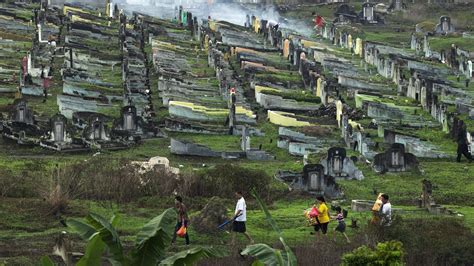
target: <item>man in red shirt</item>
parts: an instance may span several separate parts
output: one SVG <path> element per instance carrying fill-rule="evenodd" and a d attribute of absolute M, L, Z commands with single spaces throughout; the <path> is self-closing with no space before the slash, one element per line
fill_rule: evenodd
<path fill-rule="evenodd" d="M 313 12 L 314 20 L 314 25 L 315 23 L 314 29 L 318 30 L 320 32 L 324 26 L 325 25 L 325 21 L 323 17 L 319 15 L 317 15 L 314 13 Z"/>

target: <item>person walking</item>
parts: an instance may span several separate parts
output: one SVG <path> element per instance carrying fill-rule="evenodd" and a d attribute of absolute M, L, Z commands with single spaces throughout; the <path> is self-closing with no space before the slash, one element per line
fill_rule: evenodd
<path fill-rule="evenodd" d="M 471 163 L 473 159 L 472 156 L 469 152 L 468 147 L 469 143 L 467 137 L 467 130 L 465 124 L 463 120 L 459 121 L 459 130 L 457 138 L 458 147 L 457 148 L 457 162 L 461 162 L 461 158 L 463 154 Z"/>
<path fill-rule="evenodd" d="M 328 226 L 330 219 L 327 206 L 325 200 L 323 196 L 319 196 L 315 199 L 317 199 L 319 206 L 317 207 L 318 213 L 318 222 L 314 225 L 314 229 L 316 233 L 317 232 L 316 236 L 318 237 L 319 233 L 320 230 L 324 236 L 325 234 L 326 236 L 327 232 Z"/>
<path fill-rule="evenodd" d="M 233 220 L 233 227 L 232 240 L 231 245 L 235 245 L 235 241 L 236 233 L 243 233 L 252 245 L 254 242 L 253 240 L 246 230 L 246 204 L 245 200 L 241 191 L 239 191 L 234 193 L 238 201 L 237 202 L 235 209 Z"/>
<path fill-rule="evenodd" d="M 391 216 L 392 218 L 392 211 L 391 204 L 389 201 L 389 196 L 386 194 L 382 194 L 381 197 L 382 205 L 380 208 L 380 224 L 383 226 L 390 226 L 392 221 Z"/>
<path fill-rule="evenodd" d="M 342 211 L 342 208 L 339 206 L 335 207 L 337 214 L 334 218 L 335 219 L 338 221 L 338 225 L 337 226 L 334 230 L 334 234 L 333 235 L 334 241 L 336 241 L 336 233 L 339 232 L 346 238 L 347 243 L 350 243 L 350 241 L 346 233 L 345 234 L 346 226 L 346 225 Z"/>
<path fill-rule="evenodd" d="M 187 229 L 189 220 L 188 218 L 186 206 L 184 205 L 183 200 L 181 196 L 176 196 L 175 199 L 175 207 L 177 211 L 178 215 L 177 216 L 177 221 L 174 232 L 172 243 L 173 244 L 175 243 L 177 235 L 177 231 L 183 226 Z M 187 230 L 186 230 L 185 238 L 185 242 L 188 246 L 190 242 Z"/>

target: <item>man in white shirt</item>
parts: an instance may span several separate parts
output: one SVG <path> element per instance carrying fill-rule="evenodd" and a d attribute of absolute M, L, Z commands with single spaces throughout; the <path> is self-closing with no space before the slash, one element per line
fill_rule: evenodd
<path fill-rule="evenodd" d="M 235 239 L 236 233 L 240 233 L 244 234 L 251 243 L 254 243 L 253 239 L 250 236 L 246 231 L 246 205 L 244 197 L 242 196 L 242 192 L 239 191 L 235 193 L 236 198 L 238 199 L 235 210 L 234 215 L 233 229 L 232 240 L 231 244 L 234 245 L 235 243 Z"/>
<path fill-rule="evenodd" d="M 390 226 L 391 224 L 391 215 L 392 213 L 391 204 L 389 201 L 389 196 L 386 194 L 382 194 L 382 205 L 380 209 L 381 223 L 382 226 Z"/>

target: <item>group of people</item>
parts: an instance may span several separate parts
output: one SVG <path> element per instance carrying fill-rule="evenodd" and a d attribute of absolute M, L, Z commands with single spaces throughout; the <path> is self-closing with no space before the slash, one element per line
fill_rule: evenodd
<path fill-rule="evenodd" d="M 346 228 L 346 225 L 341 207 L 337 206 L 335 209 L 337 214 L 333 216 L 330 215 L 329 210 L 326 204 L 325 198 L 323 196 L 319 196 L 315 199 L 317 200 L 317 204 L 313 206 L 312 212 L 309 215 L 311 219 L 311 223 L 314 227 L 315 232 L 317 237 L 321 234 L 327 236 L 328 226 L 331 220 L 336 220 L 338 224 L 334 229 L 333 234 L 334 242 L 336 239 L 336 233 L 339 232 L 345 237 L 347 242 L 350 243 L 350 240 L 345 232 Z"/>
<path fill-rule="evenodd" d="M 312 210 L 309 214 L 309 218 L 311 218 L 313 227 L 317 237 L 320 235 L 327 235 L 328 227 L 331 220 L 337 221 L 337 226 L 333 229 L 333 236 L 335 242 L 336 240 L 336 233 L 338 232 L 343 235 L 348 243 L 350 243 L 350 239 L 345 232 L 346 228 L 345 218 L 341 207 L 339 206 L 335 207 L 336 215 L 330 216 L 329 209 L 323 196 L 318 196 L 316 199 L 317 201 Z M 237 233 L 242 233 L 252 244 L 255 243 L 246 229 L 246 223 L 247 219 L 246 210 L 246 203 L 242 193 L 239 191 L 234 193 L 237 201 L 232 222 L 232 239 L 231 244 L 235 245 L 235 238 Z M 382 226 L 390 226 L 392 213 L 391 204 L 389 201 L 389 196 L 386 194 L 381 194 L 380 199 L 381 203 L 377 212 L 378 222 Z M 176 232 L 183 226 L 188 227 L 189 221 L 186 207 L 183 202 L 182 197 L 176 195 L 175 202 L 175 206 L 178 212 L 174 236 L 172 242 L 175 243 L 177 235 Z M 184 237 L 187 245 L 189 245 L 189 237 L 187 231 Z"/>

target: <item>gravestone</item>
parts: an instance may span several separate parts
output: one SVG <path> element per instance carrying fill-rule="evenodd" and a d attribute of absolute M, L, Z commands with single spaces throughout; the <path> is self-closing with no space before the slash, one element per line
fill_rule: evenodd
<path fill-rule="evenodd" d="M 360 180 L 364 179 L 364 175 L 356 166 L 353 160 L 346 156 L 346 151 L 344 148 L 334 147 L 329 149 L 326 157 L 321 159 L 320 164 L 324 166 L 326 176 L 331 176 L 337 179 L 353 179 Z"/>
<path fill-rule="evenodd" d="M 84 130 L 84 137 L 86 140 L 97 141 L 108 141 L 111 139 L 110 138 L 107 131 L 107 127 L 102 116 L 94 115 L 93 114 L 90 118 L 88 125 Z"/>
<path fill-rule="evenodd" d="M 383 153 L 378 154 L 374 157 L 374 161 L 372 166 L 374 170 L 379 173 L 390 172 L 402 172 L 407 171 L 418 168 L 418 162 L 416 156 L 410 153 L 405 153 L 405 145 L 398 143 L 393 143 L 390 149 Z"/>
<path fill-rule="evenodd" d="M 374 4 L 369 2 L 367 2 L 362 5 L 363 11 L 363 19 L 368 22 L 372 22 L 375 21 L 374 10 Z"/>
<path fill-rule="evenodd" d="M 325 175 L 324 174 L 324 167 L 320 164 L 308 164 L 303 167 L 303 177 L 302 182 L 306 189 L 306 190 L 311 191 L 324 191 L 325 188 L 325 184 L 323 184 Z"/>
<path fill-rule="evenodd" d="M 61 114 L 57 114 L 50 119 L 51 140 L 57 143 L 61 143 L 65 141 L 66 139 L 66 132 L 67 118 Z"/>
<path fill-rule="evenodd" d="M 23 123 L 28 124 L 34 124 L 34 118 L 32 110 L 29 109 L 26 101 L 20 100 L 16 105 L 12 117 L 12 121 L 15 122 Z"/>
<path fill-rule="evenodd" d="M 328 169 L 328 174 L 329 172 L 331 176 L 342 176 L 343 174 L 343 164 L 346 157 L 346 150 L 343 148 L 330 148 L 328 151 L 328 159 L 327 157 L 328 163 L 327 165 Z"/>
<path fill-rule="evenodd" d="M 439 20 L 439 22 L 434 29 L 436 34 L 446 34 L 455 32 L 455 28 L 453 24 L 452 26 L 451 19 L 449 16 L 441 16 Z"/>
<path fill-rule="evenodd" d="M 422 179 L 422 189 L 421 202 L 421 206 L 419 207 L 426 208 L 430 208 L 433 204 L 434 206 L 434 201 L 432 196 L 432 192 L 433 188 L 432 183 L 428 180 L 424 179 L 423 181 Z"/>
<path fill-rule="evenodd" d="M 133 131 L 137 130 L 137 124 L 138 120 L 137 115 L 137 111 L 135 106 L 126 106 L 122 108 L 122 116 L 121 114 L 122 120 L 122 126 L 123 130 L 128 131 Z"/>
<path fill-rule="evenodd" d="M 242 151 L 246 151 L 250 150 L 250 137 L 248 128 L 244 126 L 242 129 L 241 143 L 241 147 Z"/>

